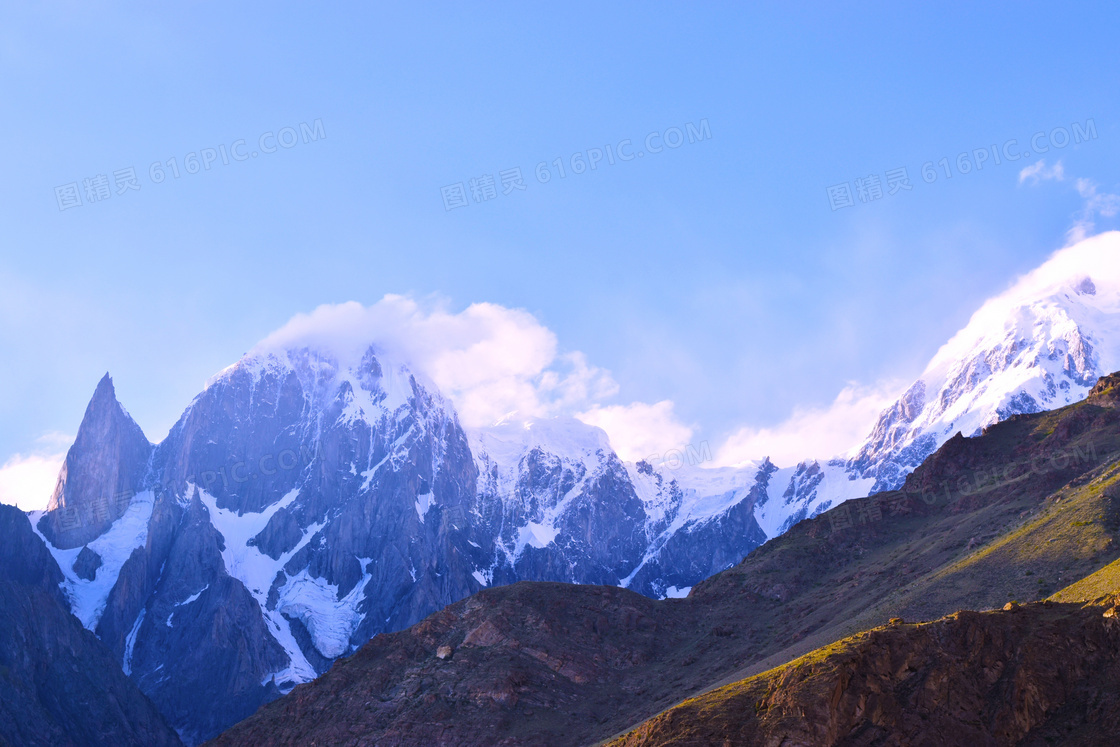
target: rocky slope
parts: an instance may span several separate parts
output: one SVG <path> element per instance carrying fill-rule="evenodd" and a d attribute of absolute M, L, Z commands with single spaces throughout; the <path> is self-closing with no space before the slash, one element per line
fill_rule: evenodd
<path fill-rule="evenodd" d="M 609 744 L 613 747 L 643 747 L 649 745 L 787 744 L 838 745 L 874 744 L 1109 745 L 1120 735 L 1120 596 L 1084 605 L 1043 602 L 984 613 L 962 611 L 933 622 L 909 625 L 899 620 L 829 646 L 779 668 L 683 702 Z"/>
<path fill-rule="evenodd" d="M 665 481 L 644 465 L 677 503 L 636 491 L 629 468 L 616 457 L 602 431 L 570 419 L 501 425 L 469 436 L 459 425 L 453 407 L 422 377 L 374 346 L 357 356 L 309 348 L 257 351 L 215 377 L 154 449 L 117 401 L 108 377 L 99 385 L 71 450 L 51 509 L 30 517 L 63 572 L 62 585 L 75 615 L 117 655 L 121 668 L 152 698 L 188 743 L 204 740 L 301 682 L 310 681 L 377 633 L 403 628 L 479 589 L 529 578 L 607 584 L 626 582 L 656 597 L 731 565 L 766 538 L 750 516 L 750 502 L 725 511 L 726 520 L 690 516 L 698 497 Z M 665 545 L 671 523 L 680 520 L 692 544 Z"/>
<path fill-rule="evenodd" d="M 314 682 L 299 687 L 216 739 L 219 745 L 372 744 L 414 745 L 587 744 L 619 733 L 694 694 L 747 678 L 892 618 L 934 620 L 961 608 L 999 609 L 1009 601 L 1042 600 L 1059 586 L 1096 572 L 1120 556 L 1120 377 L 1104 379 L 1085 401 L 1056 411 L 1015 417 L 975 437 L 951 439 L 910 477 L 903 490 L 851 501 L 803 522 L 755 551 L 735 567 L 698 585 L 686 599 L 655 601 L 618 588 L 529 583 L 485 590 L 402 632 L 380 635 Z M 923 655 L 930 671 L 964 651 L 959 646 L 939 652 L 929 647 Z M 978 693 L 994 692 L 981 673 L 972 671 Z M 1061 650 L 1071 657 L 1088 655 L 1073 642 Z M 1009 657 L 1017 645 L 1012 638 L 998 655 Z M 1074 672 L 1070 682 L 1090 681 L 1092 677 Z"/>
<path fill-rule="evenodd" d="M 59 585 L 63 577 L 42 541 L 35 535 L 22 512 L 0 504 L 0 533 L 5 539 L 0 548 L 0 744 L 57 746 L 114 745 L 180 745 L 180 740 L 153 705 L 121 671 L 113 656 L 70 612 Z"/>
<path fill-rule="evenodd" d="M 63 584 L 75 615 L 115 653 L 122 667 L 158 705 L 188 742 L 199 742 L 251 713 L 263 703 L 314 677 L 379 632 L 398 630 L 487 586 L 532 579 L 608 584 L 626 582 L 655 597 L 674 584 L 682 588 L 735 562 L 766 538 L 750 515 L 750 501 L 724 512 L 726 519 L 689 520 L 688 505 L 696 496 L 665 485 L 679 501 L 666 509 L 659 495 L 643 500 L 602 431 L 570 419 L 502 425 L 468 437 L 450 404 L 424 379 L 373 346 L 357 357 L 311 348 L 257 351 L 213 379 L 154 450 L 117 401 L 109 378 L 102 380 L 86 413 L 49 511 L 30 517 L 64 572 Z M 690 542 L 665 546 L 666 529 L 681 514 Z"/>

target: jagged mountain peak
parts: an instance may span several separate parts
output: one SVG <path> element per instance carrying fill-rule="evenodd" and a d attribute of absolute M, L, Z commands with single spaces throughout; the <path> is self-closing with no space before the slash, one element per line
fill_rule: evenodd
<path fill-rule="evenodd" d="M 153 447 L 140 428 L 118 401 L 111 377 L 106 373 L 99 382 L 85 412 L 74 443 L 69 449 L 40 528 L 56 547 L 69 548 L 78 547 L 101 535 L 126 511 L 133 496 L 141 489 Z"/>
<path fill-rule="evenodd" d="M 113 380 L 109 372 L 106 372 L 96 385 L 83 417 L 76 440 L 80 439 L 89 440 L 100 435 L 95 431 L 99 424 L 108 419 L 119 419 L 123 422 L 131 422 L 136 430 L 140 430 L 139 426 L 132 420 L 131 416 L 120 402 L 117 396 Z"/>
<path fill-rule="evenodd" d="M 112 378 L 108 370 L 99 381 L 95 389 L 93 400 L 96 400 L 100 397 L 104 398 L 109 397 L 116 401 L 115 389 Z"/>

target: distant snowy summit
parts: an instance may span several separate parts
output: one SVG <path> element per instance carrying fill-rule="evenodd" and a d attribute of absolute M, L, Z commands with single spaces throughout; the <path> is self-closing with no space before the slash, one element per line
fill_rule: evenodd
<path fill-rule="evenodd" d="M 901 487 L 907 475 L 956 433 L 971 437 L 979 434 L 983 428 L 1014 415 L 1052 409 L 1083 400 L 1099 377 L 1120 369 L 1120 233 L 1108 232 L 1062 250 L 1038 268 L 1017 280 L 1008 290 L 986 302 L 965 327 L 938 351 L 923 373 L 892 406 L 883 411 L 869 437 L 849 453 L 824 462 L 811 461 L 798 464 L 787 481 L 782 471 L 777 474 L 781 497 L 771 492 L 766 503 L 756 507 L 756 518 L 771 538 L 804 518 L 814 516 L 847 499 Z"/>
<path fill-rule="evenodd" d="M 875 480 L 874 491 L 899 487 L 906 475 L 956 432 L 975 437 L 985 427 L 1014 415 L 1054 409 L 1083 399 L 1099 377 L 1120 369 L 1120 233 L 1109 232 L 1066 249 L 989 302 L 973 315 L 968 325 L 942 347 L 920 377 L 893 406 L 883 413 L 872 433 L 845 467 L 852 473 Z"/>

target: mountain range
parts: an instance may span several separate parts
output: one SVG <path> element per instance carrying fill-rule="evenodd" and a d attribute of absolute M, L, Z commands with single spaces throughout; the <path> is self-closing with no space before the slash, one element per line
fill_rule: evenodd
<path fill-rule="evenodd" d="M 295 689 L 215 739 L 212 745 L 568 745 L 875 744 L 1110 745 L 1120 731 L 1120 432 L 1120 373 L 1102 379 L 1085 400 L 1050 412 L 1014 416 L 975 437 L 950 439 L 907 478 L 902 489 L 851 500 L 799 524 L 751 553 L 741 563 L 698 584 L 685 599 L 654 600 L 619 587 L 524 582 L 486 590 L 443 609 L 405 631 L 377 636 L 318 679 Z M 975 488 L 977 476 L 1000 476 Z"/>
<path fill-rule="evenodd" d="M 430 623 L 429 615 L 466 615 L 475 599 L 521 599 L 524 581 L 591 585 L 602 598 L 578 609 L 610 608 L 623 618 L 604 623 L 629 634 L 657 629 L 654 601 L 686 596 L 691 600 L 764 544 L 804 527 L 835 521 L 848 501 L 917 485 L 910 473 L 962 439 L 980 438 L 992 426 L 1081 402 L 1103 375 L 1120 368 L 1120 234 L 1104 234 L 1066 251 L 985 305 L 936 356 L 920 377 L 882 416 L 865 442 L 838 458 L 779 467 L 764 457 L 732 467 L 705 467 L 702 453 L 682 466 L 621 461 L 603 430 L 571 418 L 511 419 L 486 428 L 464 429 L 452 401 L 398 353 L 371 340 L 356 349 L 338 349 L 325 339 L 296 346 L 261 345 L 210 380 L 161 442 L 153 445 L 119 402 L 108 374 L 97 385 L 46 511 L 29 513 L 30 543 L 40 542 L 57 566 L 58 599 L 137 688 L 188 745 L 212 738 L 299 686 L 387 644 L 385 635 Z M 648 650 L 619 649 L 619 656 L 655 661 L 673 638 L 651 636 Z M 763 600 L 787 601 L 792 586 L 779 582 L 750 592 Z M 539 659 L 554 675 L 565 667 L 545 658 Z M 585 593 L 558 586 L 557 598 Z M 602 637 L 597 616 L 589 629 Z"/>

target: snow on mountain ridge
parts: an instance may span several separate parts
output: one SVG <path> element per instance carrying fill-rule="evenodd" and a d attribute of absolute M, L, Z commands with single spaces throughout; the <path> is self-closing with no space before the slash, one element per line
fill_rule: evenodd
<path fill-rule="evenodd" d="M 612 451 L 607 434 L 600 428 L 588 425 L 572 417 L 511 419 L 510 418 L 489 427 L 466 429 L 476 459 L 500 466 L 500 474 L 505 481 L 527 452 L 538 449 L 570 461 L 583 464 L 589 473 L 600 467 L 601 454 Z M 507 482 L 502 482 L 503 487 L 509 486 Z"/>
<path fill-rule="evenodd" d="M 73 613 L 88 630 L 94 631 L 105 608 L 108 598 L 122 567 L 134 550 L 146 543 L 154 499 L 151 492 L 144 492 L 133 498 L 125 512 L 101 535 L 87 545 L 71 549 L 59 549 L 50 542 L 39 528 L 38 524 L 45 511 L 32 512 L 29 516 L 32 527 L 54 557 L 64 577 L 63 588 L 70 602 Z M 74 569 L 75 560 L 86 547 L 101 559 L 94 578 L 82 578 Z"/>
<path fill-rule="evenodd" d="M 813 517 L 850 498 L 869 495 L 875 480 L 852 474 L 839 459 L 826 462 L 810 461 L 791 467 L 776 469 L 767 484 L 767 501 L 755 508 L 755 518 L 769 539 L 779 536 L 801 520 Z"/>
<path fill-rule="evenodd" d="M 872 433 L 848 463 L 849 472 L 875 479 L 874 492 L 899 487 L 907 474 L 957 431 L 972 437 L 985 427 L 1013 415 L 1055 408 L 1083 399 L 1100 376 L 1120 369 L 1120 233 L 1111 231 L 1058 252 L 1043 265 L 1016 281 L 1008 290 L 985 303 L 956 335 L 939 350 L 921 376 L 892 407 L 883 412 Z"/>
<path fill-rule="evenodd" d="M 221 381 L 227 380 L 237 372 L 246 372 L 256 385 L 269 374 L 279 378 L 289 373 L 297 375 L 307 391 L 321 392 L 325 397 L 334 397 L 340 384 L 350 385 L 350 405 L 344 412 L 344 417 L 368 419 L 376 414 L 391 413 L 406 405 L 414 393 L 413 381 L 442 400 L 437 387 L 420 371 L 412 369 L 400 359 L 391 357 L 375 343 L 368 343 L 360 356 L 350 351 L 337 352 L 322 346 L 310 346 L 283 348 L 256 348 L 236 363 L 224 369 L 207 382 L 206 389 Z"/>

